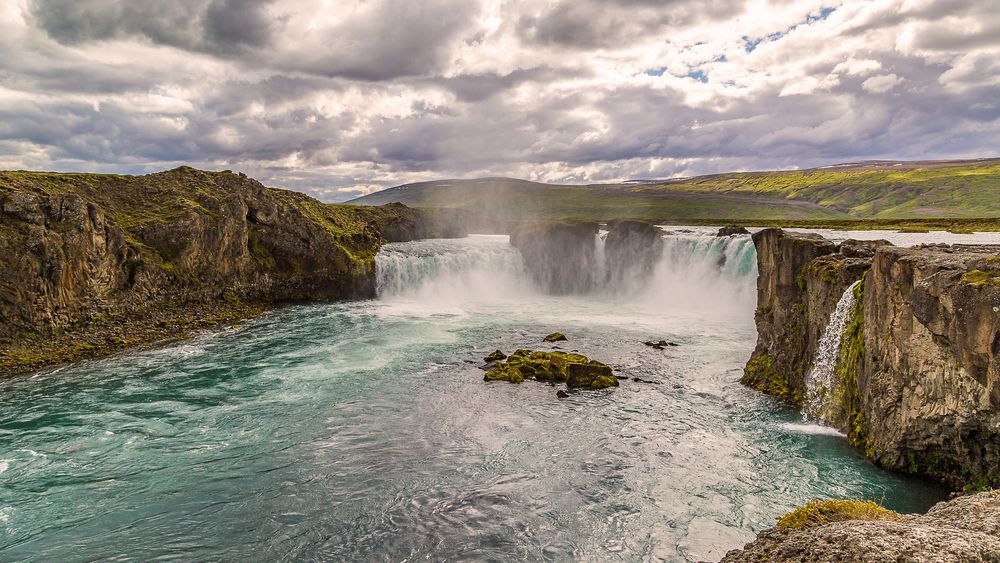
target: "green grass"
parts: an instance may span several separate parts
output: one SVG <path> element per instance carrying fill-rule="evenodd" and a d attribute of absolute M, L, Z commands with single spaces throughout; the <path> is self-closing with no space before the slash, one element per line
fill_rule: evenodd
<path fill-rule="evenodd" d="M 501 220 L 523 220 L 545 218 L 568 218 L 598 220 L 629 218 L 663 222 L 674 221 L 696 224 L 700 222 L 760 223 L 770 221 L 851 223 L 857 221 L 915 223 L 931 228 L 965 231 L 981 225 L 984 230 L 1000 230 L 1000 160 L 863 165 L 793 171 L 727 173 L 652 184 L 587 185 L 583 186 L 549 185 L 503 178 L 428 182 L 382 191 L 354 201 L 363 204 L 381 204 L 396 201 L 419 207 L 438 207 L 467 210 Z"/>

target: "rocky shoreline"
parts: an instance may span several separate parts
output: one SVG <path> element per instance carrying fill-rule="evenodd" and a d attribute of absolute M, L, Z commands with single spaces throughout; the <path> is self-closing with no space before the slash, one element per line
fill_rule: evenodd
<path fill-rule="evenodd" d="M 182 167 L 171 171 L 143 176 L 17 172 L 0 172 L 0 375 L 10 375 L 109 354 L 122 349 L 183 337 L 193 330 L 243 320 L 279 304 L 334 299 L 374 297 L 374 257 L 382 243 L 459 235 L 445 215 L 395 204 L 379 207 L 328 205 L 298 193 L 268 188 L 242 174 L 203 171 Z"/>
<path fill-rule="evenodd" d="M 983 562 L 1000 560 L 1000 490 L 961 497 L 935 505 L 927 514 L 911 516 L 898 514 L 875 507 L 873 503 L 835 502 L 824 518 L 795 518 L 803 511 L 818 505 L 823 510 L 823 503 L 808 505 L 781 519 L 776 527 L 765 531 L 742 549 L 730 551 L 721 561 L 725 563 L 755 563 L 763 561 L 822 561 L 895 562 L 902 561 Z"/>

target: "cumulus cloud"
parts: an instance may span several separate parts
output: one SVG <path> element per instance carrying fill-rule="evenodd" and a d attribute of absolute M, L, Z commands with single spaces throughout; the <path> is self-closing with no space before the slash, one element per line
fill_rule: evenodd
<path fill-rule="evenodd" d="M 183 164 L 243 170 L 277 186 L 302 190 L 328 201 L 344 200 L 386 186 L 441 177 L 512 176 L 551 182 L 598 182 L 752 169 L 802 167 L 871 158 L 934 158 L 994 156 L 1000 140 L 1000 12 L 990 0 L 727 0 L 706 5 L 694 0 L 563 0 L 547 3 L 522 0 L 11 0 L 0 8 L 0 167 L 145 172 Z"/>

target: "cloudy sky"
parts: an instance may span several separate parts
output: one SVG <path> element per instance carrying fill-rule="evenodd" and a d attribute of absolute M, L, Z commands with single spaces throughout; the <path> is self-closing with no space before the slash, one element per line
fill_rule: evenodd
<path fill-rule="evenodd" d="M 0 3 L 0 168 L 143 173 L 181 165 L 244 171 L 273 186 L 302 190 L 327 201 L 339 201 L 386 186 L 441 177 L 512 176 L 542 181 L 575 183 L 666 177 L 736 170 L 804 167 L 873 158 L 911 159 L 997 156 L 1000 152 L 1000 0 L 777 0 L 773 1 L 609 0 L 5 0 Z"/>

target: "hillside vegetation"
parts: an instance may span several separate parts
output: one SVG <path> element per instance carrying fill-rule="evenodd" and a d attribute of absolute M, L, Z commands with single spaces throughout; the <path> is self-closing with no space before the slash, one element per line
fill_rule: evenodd
<path fill-rule="evenodd" d="M 398 201 L 415 207 L 448 207 L 483 213 L 504 221 L 544 217 L 595 219 L 635 218 L 662 221 L 725 221 L 729 222 L 796 221 L 821 221 L 828 222 L 963 219 L 1000 219 L 1000 159 L 965 161 L 872 162 L 794 171 L 726 173 L 653 183 L 600 184 L 580 186 L 554 185 L 502 178 L 433 181 L 395 187 L 357 199 L 350 203 L 375 205 Z"/>

